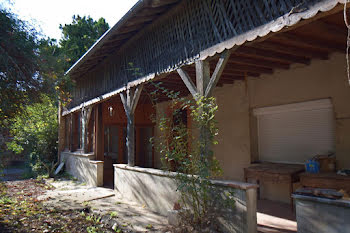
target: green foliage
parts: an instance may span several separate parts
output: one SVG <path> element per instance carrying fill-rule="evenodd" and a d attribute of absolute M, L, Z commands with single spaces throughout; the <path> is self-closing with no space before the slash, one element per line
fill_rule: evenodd
<path fill-rule="evenodd" d="M 30 160 L 32 161 L 32 166 L 33 170 L 39 173 L 46 171 L 51 178 L 53 176 L 53 172 L 57 162 L 57 134 L 58 130 L 57 109 L 57 103 L 56 103 L 46 95 L 41 95 L 41 102 L 26 106 L 23 112 L 15 117 L 11 126 L 10 131 L 14 138 L 13 141 L 8 144 L 8 148 L 17 153 L 29 153 Z"/>
<path fill-rule="evenodd" d="M 75 14 L 72 18 L 72 23 L 70 24 L 60 25 L 60 30 L 61 28 L 63 34 L 63 38 L 60 42 L 61 47 L 66 57 L 67 64 L 65 68 L 67 69 L 71 66 L 92 46 L 100 36 L 104 34 L 109 28 L 108 24 L 103 17 L 96 21 L 89 16 L 87 17 L 75 16 Z"/>
<path fill-rule="evenodd" d="M 35 99 L 37 92 L 40 88 L 42 79 L 37 73 L 39 69 L 37 49 L 39 49 L 36 42 L 37 32 L 26 23 L 20 20 L 12 13 L 0 7 L 0 97 L 0 126 L 7 123 L 7 119 L 12 117 L 21 111 L 22 105 L 27 103 L 31 100 Z"/>
<path fill-rule="evenodd" d="M 110 216 L 111 218 L 119 216 L 117 215 L 119 214 L 115 211 L 112 211 L 110 214 Z"/>
<path fill-rule="evenodd" d="M 215 117 L 218 108 L 215 97 L 203 97 L 197 96 L 196 100 L 179 97 L 179 93 L 173 91 L 169 91 L 156 84 L 157 89 L 152 95 L 156 95 L 160 92 L 165 93 L 170 99 L 170 104 L 171 114 L 160 113 L 162 116 L 158 118 L 158 125 L 161 132 L 159 138 L 155 141 L 156 147 L 161 156 L 165 169 L 175 172 L 178 186 L 177 190 L 181 193 L 181 203 L 183 207 L 184 220 L 189 220 L 200 225 L 207 222 L 211 222 L 215 221 L 215 210 L 234 207 L 233 193 L 218 189 L 209 180 L 222 175 L 222 170 L 218 161 L 215 157 L 212 149 L 213 145 L 218 143 L 215 138 L 218 134 L 218 129 Z M 186 122 L 181 122 L 181 115 L 183 110 L 189 111 L 193 125 L 192 130 L 187 128 Z M 193 132 L 197 129 L 199 132 Z M 200 136 L 194 136 L 196 133 Z"/>
<path fill-rule="evenodd" d="M 0 114 L 0 126 L 7 127 L 11 119 L 22 112 L 25 105 L 31 104 L 39 101 L 39 93 L 44 93 L 54 98 L 59 98 L 63 104 L 70 101 L 70 93 L 74 85 L 70 78 L 64 74 L 91 46 L 101 35 L 109 29 L 109 26 L 102 17 L 96 22 L 90 17 L 73 16 L 72 24 L 60 25 L 63 35 L 63 39 L 58 42 L 53 39 L 39 39 L 39 36 L 35 29 L 26 22 L 20 20 L 11 12 L 0 5 Z"/>

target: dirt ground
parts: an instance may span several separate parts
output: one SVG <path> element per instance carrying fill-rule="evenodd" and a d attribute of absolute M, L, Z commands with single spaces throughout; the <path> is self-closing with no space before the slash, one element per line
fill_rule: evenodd
<path fill-rule="evenodd" d="M 0 182 L 0 232 L 86 232 L 90 233 L 101 232 L 169 232 L 167 229 L 167 221 L 165 217 L 150 211 L 145 208 L 134 203 L 128 202 L 116 196 L 112 190 L 100 188 L 93 188 L 87 187 L 82 184 L 71 181 L 66 181 L 40 180 L 31 179 L 27 180 L 5 181 Z"/>

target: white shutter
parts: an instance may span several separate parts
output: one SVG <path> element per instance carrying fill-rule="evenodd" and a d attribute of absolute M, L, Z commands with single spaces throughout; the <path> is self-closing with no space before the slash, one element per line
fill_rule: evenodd
<path fill-rule="evenodd" d="M 258 134 L 259 152 L 260 160 L 272 162 L 303 163 L 315 155 L 320 154 L 328 154 L 335 151 L 335 123 L 332 105 L 329 99 L 305 102 L 297 104 L 293 104 L 256 109 L 253 111 L 258 118 Z"/>

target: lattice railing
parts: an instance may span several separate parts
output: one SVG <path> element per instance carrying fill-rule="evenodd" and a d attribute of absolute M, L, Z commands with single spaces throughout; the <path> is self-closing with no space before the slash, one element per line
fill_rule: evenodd
<path fill-rule="evenodd" d="M 73 94 L 73 101 L 71 106 L 77 105 L 84 101 L 97 97 L 103 94 L 121 87 L 129 81 L 135 80 L 143 76 L 153 73 L 160 73 L 171 71 L 180 66 L 197 58 L 200 52 L 216 44 L 229 39 L 267 23 L 277 18 L 290 12 L 295 8 L 304 9 L 322 0 L 187 0 L 182 2 L 179 6 L 165 17 L 163 17 L 146 29 L 136 38 L 131 40 L 119 51 L 109 59 L 101 67 L 77 80 L 77 86 Z"/>

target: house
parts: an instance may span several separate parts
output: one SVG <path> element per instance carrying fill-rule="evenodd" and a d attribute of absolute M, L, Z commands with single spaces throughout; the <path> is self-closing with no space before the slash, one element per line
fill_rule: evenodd
<path fill-rule="evenodd" d="M 166 96 L 159 98 L 154 108 L 148 94 L 155 90 L 154 83 L 160 82 L 168 89 L 178 91 L 184 96 L 191 98 L 196 94 L 216 97 L 219 108 L 217 119 L 219 126 L 218 146 L 214 146 L 214 152 L 221 164 L 224 172 L 222 179 L 233 182 L 235 187 L 248 193 L 250 189 L 244 181 L 259 182 L 260 186 L 259 196 L 263 198 L 290 203 L 290 196 L 297 186 L 298 175 L 303 169 L 304 162 L 316 155 L 336 154 L 336 169 L 350 168 L 350 89 L 346 71 L 346 59 L 347 29 L 344 23 L 343 0 L 286 0 L 272 1 L 222 0 L 218 1 L 202 0 L 140 0 L 123 18 L 100 38 L 66 73 L 76 82 L 71 104 L 61 110 L 59 144 L 61 155 L 66 161 L 66 168 L 74 175 L 96 186 L 116 184 L 114 188 L 160 211 L 158 203 L 169 208 L 173 187 L 168 181 L 162 179 L 160 157 L 152 148 L 148 138 L 159 135 L 158 125 L 150 120 L 150 116 L 165 110 L 168 105 Z"/>

